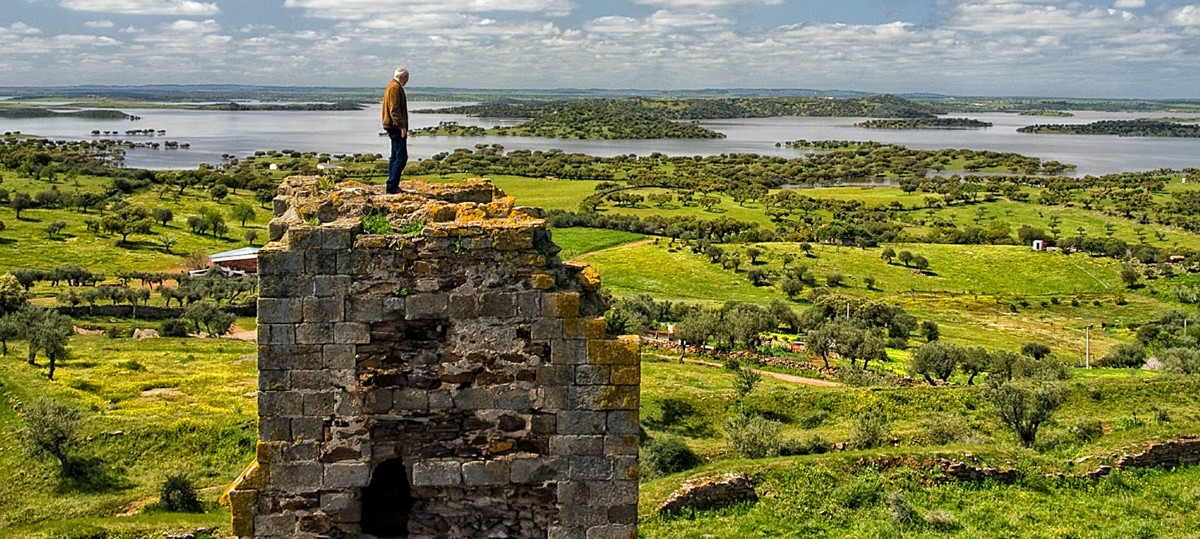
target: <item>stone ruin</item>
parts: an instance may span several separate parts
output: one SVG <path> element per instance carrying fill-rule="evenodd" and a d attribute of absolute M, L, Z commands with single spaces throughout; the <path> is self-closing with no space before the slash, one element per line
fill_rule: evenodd
<path fill-rule="evenodd" d="M 260 298 L 258 303 L 259 437 L 255 460 L 221 498 L 232 509 L 234 534 L 240 537 L 538 537 L 595 539 L 636 537 L 638 486 L 639 345 L 635 338 L 607 339 L 598 276 L 590 267 L 561 262 L 540 209 L 514 207 L 512 199 L 482 179 L 452 184 L 404 183 L 399 195 L 384 195 L 382 188 L 347 182 L 335 186 L 300 176 L 283 182 L 270 226 L 271 242 L 259 252 Z"/>

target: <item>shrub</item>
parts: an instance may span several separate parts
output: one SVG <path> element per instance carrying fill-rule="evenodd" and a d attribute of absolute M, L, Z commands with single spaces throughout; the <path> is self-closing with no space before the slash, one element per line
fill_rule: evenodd
<path fill-rule="evenodd" d="M 673 435 L 662 435 L 651 439 L 642 449 L 641 458 L 641 468 L 645 478 L 652 478 L 680 472 L 693 468 L 700 464 L 700 458 L 689 448 L 681 437 Z"/>
<path fill-rule="evenodd" d="M 1110 349 L 1097 363 L 1097 366 L 1105 367 L 1126 368 L 1134 368 L 1142 366 L 1145 363 L 1146 357 L 1145 349 L 1139 344 L 1120 344 Z"/>
<path fill-rule="evenodd" d="M 935 529 L 942 531 L 948 531 L 956 528 L 957 524 L 952 514 L 943 510 L 932 510 L 927 512 L 923 520 L 925 524 Z"/>
<path fill-rule="evenodd" d="M 821 425 L 829 416 L 829 412 L 825 410 L 816 410 L 800 420 L 800 426 L 806 429 L 812 429 Z"/>
<path fill-rule="evenodd" d="M 965 441 L 970 438 L 971 432 L 970 428 L 965 425 L 961 417 L 948 414 L 939 414 L 926 420 L 923 425 L 923 437 L 926 442 L 935 445 L 943 445 Z"/>
<path fill-rule="evenodd" d="M 362 224 L 364 233 L 369 234 L 389 234 L 393 233 L 393 228 L 383 213 L 371 213 L 363 218 Z"/>
<path fill-rule="evenodd" d="M 1071 436 L 1080 442 L 1087 443 L 1100 438 L 1103 434 L 1103 428 L 1100 420 L 1085 420 L 1069 427 L 1068 431 Z"/>
<path fill-rule="evenodd" d="M 733 386 L 737 399 L 742 399 L 749 395 L 757 385 L 762 380 L 762 376 L 753 370 L 740 367 L 736 369 L 733 382 Z"/>
<path fill-rule="evenodd" d="M 758 415 L 740 412 L 731 416 L 726 424 L 726 432 L 735 451 L 746 458 L 761 458 L 779 455 L 781 444 L 780 432 L 781 426 L 779 422 L 767 419 Z"/>
<path fill-rule="evenodd" d="M 822 437 L 819 434 L 815 434 L 806 439 L 790 439 L 785 441 L 780 448 L 780 454 L 783 456 L 791 456 L 827 453 L 833 449 L 833 444 Z"/>
<path fill-rule="evenodd" d="M 882 413 L 874 410 L 869 410 L 859 414 L 856 418 L 850 441 L 854 447 L 862 449 L 878 447 L 890 443 L 892 439 L 892 435 L 889 418 Z"/>
<path fill-rule="evenodd" d="M 899 491 L 890 492 L 885 496 L 884 501 L 887 506 L 890 518 L 895 522 L 901 524 L 910 524 L 918 520 L 918 516 L 917 512 L 903 492 Z"/>
<path fill-rule="evenodd" d="M 111 339 L 117 339 L 123 337 L 123 333 L 121 329 L 116 326 L 109 326 L 105 331 L 106 336 Z"/>
<path fill-rule="evenodd" d="M 79 429 L 81 414 L 78 409 L 47 397 L 40 397 L 20 413 L 26 426 L 22 433 L 24 442 L 30 454 L 35 457 L 50 456 L 57 460 L 60 465 L 60 474 L 64 477 L 72 476 L 72 454 L 81 440 Z"/>
<path fill-rule="evenodd" d="M 202 507 L 195 486 L 185 474 L 172 474 L 167 477 L 160 489 L 160 499 L 163 506 L 167 511 L 193 513 L 202 512 Z"/>
<path fill-rule="evenodd" d="M 874 479 L 869 480 L 859 479 L 836 488 L 831 496 L 841 506 L 852 509 L 868 506 L 878 502 L 882 495 L 882 487 L 878 481 Z"/>
<path fill-rule="evenodd" d="M 1060 388 L 1046 384 L 1031 388 L 1027 388 L 1007 383 L 1002 385 L 992 386 L 987 393 L 988 399 L 995 405 L 1001 422 L 1015 433 L 1025 447 L 1030 447 L 1034 444 L 1039 427 L 1051 418 L 1053 414 L 1066 400 L 1065 392 Z"/>
<path fill-rule="evenodd" d="M 188 327 L 187 323 L 179 319 L 169 319 L 162 322 L 160 328 L 160 335 L 163 337 L 188 337 Z"/>
<path fill-rule="evenodd" d="M 1162 362 L 1166 371 L 1179 374 L 1195 374 L 1200 373 L 1200 350 L 1196 350 L 1187 348 L 1170 348 L 1162 351 L 1159 358 Z"/>

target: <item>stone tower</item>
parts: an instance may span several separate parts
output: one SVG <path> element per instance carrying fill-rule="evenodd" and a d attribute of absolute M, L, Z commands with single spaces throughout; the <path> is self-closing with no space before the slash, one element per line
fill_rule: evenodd
<path fill-rule="evenodd" d="M 258 305 L 259 437 L 255 460 L 221 499 L 232 508 L 234 533 L 241 537 L 332 537 L 345 536 L 634 538 L 637 521 L 639 353 L 637 340 L 607 340 L 598 277 L 592 268 L 560 262 L 540 209 L 521 208 L 486 180 L 451 184 L 405 183 L 401 195 L 383 195 L 381 188 L 346 182 L 335 187 L 311 178 L 290 178 L 281 186 L 271 226 L 271 242 L 259 252 L 260 297 Z"/>

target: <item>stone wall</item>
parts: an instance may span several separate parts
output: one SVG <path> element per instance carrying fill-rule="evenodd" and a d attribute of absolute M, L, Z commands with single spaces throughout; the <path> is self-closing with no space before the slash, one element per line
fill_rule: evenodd
<path fill-rule="evenodd" d="M 290 178 L 282 184 L 271 226 L 271 241 L 259 254 L 259 439 L 257 458 L 222 499 L 232 507 L 235 534 L 242 537 L 304 537 L 373 534 L 430 537 L 633 537 L 637 536 L 639 349 L 637 339 L 607 340 L 598 277 L 589 267 L 561 263 L 540 210 L 513 207 L 512 199 L 482 180 L 455 184 L 404 183 L 400 195 L 384 195 L 381 188 L 348 183 L 323 191 L 314 178 Z"/>

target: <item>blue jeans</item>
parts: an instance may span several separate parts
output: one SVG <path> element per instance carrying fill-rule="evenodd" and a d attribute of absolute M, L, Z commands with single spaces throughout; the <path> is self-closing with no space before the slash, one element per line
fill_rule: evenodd
<path fill-rule="evenodd" d="M 401 129 L 388 128 L 386 130 L 391 142 L 391 151 L 388 170 L 389 176 L 386 185 L 387 192 L 394 192 L 398 190 L 401 175 L 406 166 L 408 158 L 407 145 L 406 137 L 401 136 Z"/>

